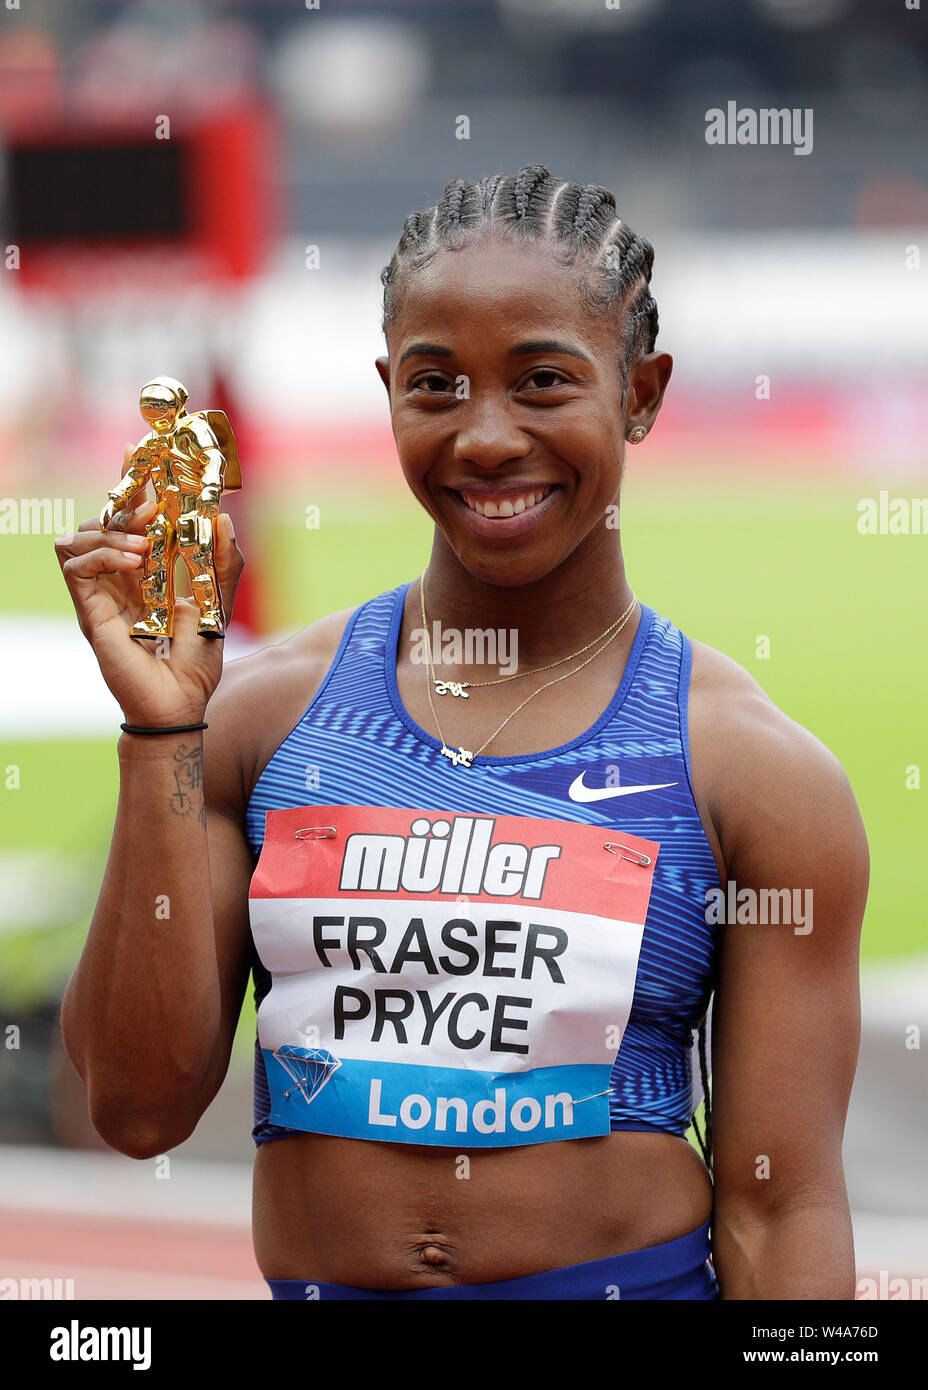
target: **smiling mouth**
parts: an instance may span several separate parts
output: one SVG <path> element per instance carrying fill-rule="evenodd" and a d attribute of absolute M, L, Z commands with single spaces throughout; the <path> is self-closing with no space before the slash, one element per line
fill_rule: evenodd
<path fill-rule="evenodd" d="M 546 485 L 503 496 L 498 494 L 495 498 L 488 496 L 481 497 L 469 492 L 451 489 L 460 500 L 472 511 L 485 518 L 508 518 L 530 511 L 548 497 L 554 490 L 556 485 Z"/>

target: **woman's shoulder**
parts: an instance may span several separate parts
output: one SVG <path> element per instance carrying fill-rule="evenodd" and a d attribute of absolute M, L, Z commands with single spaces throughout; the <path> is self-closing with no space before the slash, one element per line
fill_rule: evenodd
<path fill-rule="evenodd" d="M 758 757 L 765 752 L 781 757 L 793 751 L 808 758 L 818 758 L 821 753 L 833 757 L 822 742 L 778 707 L 754 676 L 736 660 L 700 641 L 691 638 L 692 662 L 690 685 L 690 726 L 697 722 L 709 728 L 733 753 L 738 746 L 749 745 Z"/>
<path fill-rule="evenodd" d="M 336 653 L 348 622 L 358 608 L 351 607 L 326 615 L 285 639 L 226 663 L 219 686 L 210 703 L 211 713 L 215 704 L 235 703 L 239 705 L 252 699 L 265 699 L 284 682 L 296 680 L 303 684 L 317 671 L 322 676 Z"/>
<path fill-rule="evenodd" d="M 843 838 L 865 848 L 857 805 L 842 763 L 822 740 L 779 708 L 751 673 L 731 657 L 691 638 L 693 654 L 688 717 L 694 789 L 708 807 L 727 858 L 749 840 L 766 836 L 785 841 L 807 835 L 822 843 L 821 817 L 826 817 L 836 845 Z"/>

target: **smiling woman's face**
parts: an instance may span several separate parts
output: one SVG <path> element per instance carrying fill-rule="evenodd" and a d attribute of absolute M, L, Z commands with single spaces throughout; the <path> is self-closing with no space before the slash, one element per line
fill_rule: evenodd
<path fill-rule="evenodd" d="M 398 315 L 388 327 L 388 358 L 377 362 L 390 394 L 392 421 L 401 464 L 412 491 L 435 521 L 461 564 L 475 577 L 493 584 L 522 585 L 539 579 L 562 563 L 597 528 L 604 528 L 606 507 L 617 500 L 623 463 L 625 425 L 620 364 L 621 309 L 592 315 L 579 299 L 583 268 L 561 265 L 547 246 L 485 236 L 453 252 L 440 251 L 423 269 L 412 271 L 402 285 Z"/>

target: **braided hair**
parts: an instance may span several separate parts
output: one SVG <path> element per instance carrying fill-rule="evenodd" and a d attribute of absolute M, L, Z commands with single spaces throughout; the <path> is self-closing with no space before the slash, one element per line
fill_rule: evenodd
<path fill-rule="evenodd" d="M 409 213 L 390 263 L 380 272 L 383 286 L 383 330 L 397 318 L 403 278 L 427 264 L 439 251 L 460 249 L 468 240 L 492 230 L 527 240 L 550 243 L 562 264 L 572 265 L 581 260 L 587 271 L 581 285 L 581 298 L 589 312 L 603 312 L 618 304 L 624 311 L 620 364 L 624 385 L 630 365 L 653 349 L 658 330 L 657 305 L 649 290 L 654 253 L 650 241 L 632 231 L 618 216 L 612 192 L 597 184 L 582 185 L 557 179 L 542 164 L 530 164 L 513 175 L 494 174 L 477 180 L 453 179 L 446 184 L 441 200 L 429 209 Z"/>

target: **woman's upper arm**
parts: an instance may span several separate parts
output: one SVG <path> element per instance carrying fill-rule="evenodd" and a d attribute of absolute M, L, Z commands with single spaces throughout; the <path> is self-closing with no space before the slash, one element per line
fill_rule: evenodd
<path fill-rule="evenodd" d="M 854 796 L 839 762 L 819 741 L 776 709 L 753 682 L 731 698 L 725 729 L 727 780 L 721 793 L 720 834 L 728 875 L 726 901 L 735 911 L 722 926 L 713 1018 L 712 1077 L 714 1170 L 717 1212 L 730 1225 L 761 1220 L 806 1205 L 847 1204 L 840 1151 L 860 1040 L 859 943 L 869 878 L 868 844 Z"/>

